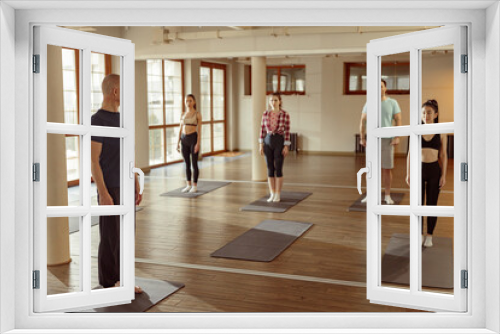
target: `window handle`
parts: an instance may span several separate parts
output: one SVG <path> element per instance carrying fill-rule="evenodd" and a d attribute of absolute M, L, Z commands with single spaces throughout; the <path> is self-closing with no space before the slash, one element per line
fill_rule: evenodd
<path fill-rule="evenodd" d="M 357 187 L 359 194 L 362 194 L 361 187 L 361 177 L 363 173 L 367 173 L 367 178 L 371 178 L 371 162 L 367 162 L 367 167 L 363 168 L 361 168 L 357 173 Z"/>
<path fill-rule="evenodd" d="M 135 173 L 139 174 L 139 179 L 140 189 L 139 193 L 142 195 L 143 194 L 144 186 L 144 172 L 139 168 L 134 167 L 134 162 L 130 162 L 129 164 L 130 170 L 130 178 L 134 179 L 134 175 Z"/>

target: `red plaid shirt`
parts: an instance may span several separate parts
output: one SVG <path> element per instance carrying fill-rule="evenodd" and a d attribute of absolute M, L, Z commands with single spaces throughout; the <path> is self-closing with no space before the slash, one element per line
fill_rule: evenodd
<path fill-rule="evenodd" d="M 281 109 L 278 116 L 278 124 L 277 129 L 273 132 L 284 136 L 284 145 L 291 145 L 290 136 L 290 117 L 288 113 Z M 264 139 L 268 133 L 273 133 L 271 126 L 270 115 L 271 111 L 267 110 L 263 113 L 261 125 L 261 132 L 259 140 L 259 143 L 263 143 Z"/>

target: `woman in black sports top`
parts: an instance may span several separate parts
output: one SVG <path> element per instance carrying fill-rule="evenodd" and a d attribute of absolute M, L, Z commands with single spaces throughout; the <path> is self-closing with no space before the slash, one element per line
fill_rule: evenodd
<path fill-rule="evenodd" d="M 422 205 L 433 206 L 437 205 L 440 189 L 446 184 L 446 177 L 448 160 L 447 153 L 447 134 L 432 134 L 430 135 L 422 135 L 422 142 L 421 146 L 422 150 Z M 422 106 L 422 121 L 426 124 L 438 123 L 438 104 L 436 100 L 428 100 Z M 437 221 L 437 217 L 427 217 L 427 235 L 424 242 L 424 247 L 433 247 L 432 237 Z M 410 161 L 408 153 L 407 166 L 407 171 L 406 182 L 410 186 Z M 423 221 L 422 223 L 422 235 L 423 233 Z"/>
<path fill-rule="evenodd" d="M 182 113 L 180 123 L 179 135 L 177 147 L 177 151 L 181 152 L 180 144 L 182 143 L 182 155 L 185 161 L 186 175 L 187 186 L 181 190 L 184 193 L 188 192 L 193 193 L 197 193 L 197 183 L 199 174 L 198 163 L 198 158 L 200 147 L 202 120 L 201 114 L 196 109 L 196 100 L 193 94 L 187 94 L 185 100 L 186 111 Z M 193 168 L 193 177 L 191 180 L 191 163 Z"/>

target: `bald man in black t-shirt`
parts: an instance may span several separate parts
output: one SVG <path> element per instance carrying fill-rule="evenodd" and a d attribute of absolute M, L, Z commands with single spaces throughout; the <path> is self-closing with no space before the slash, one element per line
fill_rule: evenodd
<path fill-rule="evenodd" d="M 120 138 L 103 137 L 91 136 L 91 166 L 92 176 L 97 187 L 99 205 L 120 205 Z M 98 262 L 99 282 L 104 288 L 120 286 L 120 215 L 115 216 L 99 216 L 99 223 L 100 240 L 98 252 Z M 91 126 L 120 127 L 120 116 L 119 112 L 120 100 L 120 75 L 110 74 L 104 78 L 102 84 L 103 100 L 102 107 L 91 117 Z M 138 192 L 139 188 L 137 176 L 135 182 L 135 204 L 139 205 L 143 196 Z M 140 287 L 135 287 L 135 293 L 143 293 Z"/>

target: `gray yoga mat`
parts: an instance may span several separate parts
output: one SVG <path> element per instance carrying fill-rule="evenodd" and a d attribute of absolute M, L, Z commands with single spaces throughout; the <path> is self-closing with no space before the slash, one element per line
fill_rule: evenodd
<path fill-rule="evenodd" d="M 422 286 L 427 287 L 453 289 L 453 243 L 451 238 L 433 237 L 433 247 L 422 247 Z M 386 249 L 382 259 L 382 281 L 385 282 L 409 285 L 410 245 L 409 235 L 405 234 L 393 234 Z"/>
<path fill-rule="evenodd" d="M 365 198 L 367 194 L 362 194 L 347 210 L 347 211 L 352 212 L 352 211 L 357 212 L 366 212 L 366 203 L 362 203 L 361 200 Z M 398 206 L 401 202 L 405 194 L 403 193 L 391 193 L 391 197 L 395 203 L 393 204 Z M 383 192 L 382 197 L 382 204 L 384 205 L 386 204 L 384 198 L 385 198 L 385 194 Z"/>
<path fill-rule="evenodd" d="M 182 187 L 162 194 L 160 196 L 180 197 L 185 198 L 194 198 L 202 195 L 222 187 L 229 185 L 232 182 L 209 181 L 200 181 L 197 185 L 197 193 L 183 193 L 180 191 L 186 187 Z"/>
<path fill-rule="evenodd" d="M 287 211 L 287 210 L 295 205 L 312 194 L 308 192 L 294 192 L 282 191 L 280 197 L 280 202 L 267 202 L 269 195 L 264 196 L 258 200 L 253 202 L 246 206 L 240 208 L 240 211 L 246 211 L 269 212 L 282 213 Z"/>
<path fill-rule="evenodd" d="M 136 277 L 136 285 L 141 287 L 143 290 L 143 294 L 135 294 L 135 298 L 131 303 L 119 305 L 103 307 L 78 311 L 78 313 L 85 313 L 89 312 L 96 313 L 119 313 L 144 312 L 156 304 L 185 286 L 183 283 L 174 282 L 170 282 L 159 280 L 149 279 Z"/>
<path fill-rule="evenodd" d="M 79 217 L 70 217 L 68 218 L 69 228 L 69 233 L 79 232 Z M 91 219 L 91 226 L 97 225 L 99 222 L 99 216 L 92 216 Z M 141 211 L 144 209 L 144 208 L 136 206 L 135 209 L 136 212 Z"/>
<path fill-rule="evenodd" d="M 297 239 L 310 228 L 314 224 L 301 222 L 281 220 L 264 220 L 263 222 L 246 232 L 216 251 L 211 254 L 212 257 L 219 257 L 262 262 L 269 262 L 273 260 L 287 248 Z"/>

